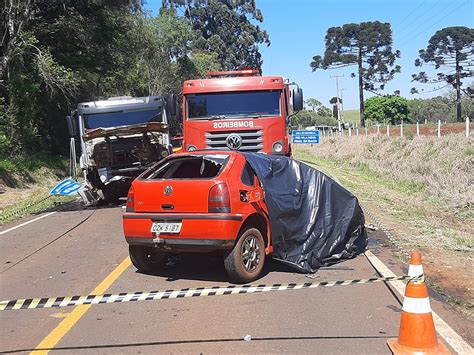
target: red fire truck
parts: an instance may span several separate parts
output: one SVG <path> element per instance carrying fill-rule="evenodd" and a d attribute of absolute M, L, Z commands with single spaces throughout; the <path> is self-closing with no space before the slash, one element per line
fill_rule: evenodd
<path fill-rule="evenodd" d="M 236 71 L 210 72 L 205 79 L 189 80 L 183 83 L 183 119 L 184 151 L 190 151 L 208 149 L 226 149 L 251 152 L 263 152 L 269 154 L 291 155 L 291 147 L 288 135 L 292 112 L 297 112 L 303 108 L 303 98 L 302 89 L 295 84 L 279 76 L 262 76 L 259 70 L 248 69 Z M 290 93 L 290 85 L 296 85 Z M 290 97 L 293 102 L 290 106 Z"/>

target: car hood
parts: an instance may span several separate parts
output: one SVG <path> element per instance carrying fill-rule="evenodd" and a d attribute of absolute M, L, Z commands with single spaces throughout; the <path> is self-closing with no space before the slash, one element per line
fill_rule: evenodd
<path fill-rule="evenodd" d="M 83 136 L 83 140 L 86 141 L 96 138 L 100 138 L 112 136 L 123 136 L 127 135 L 143 133 L 148 132 L 152 132 L 169 133 L 169 125 L 164 123 L 156 122 L 151 122 L 147 123 L 139 124 L 123 126 L 116 127 L 102 128 L 101 127 L 87 131 Z"/>

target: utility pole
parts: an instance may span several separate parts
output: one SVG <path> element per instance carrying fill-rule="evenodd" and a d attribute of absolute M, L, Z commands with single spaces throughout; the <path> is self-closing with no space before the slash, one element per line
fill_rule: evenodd
<path fill-rule="evenodd" d="M 343 95 L 343 91 L 347 90 L 345 88 L 341 88 L 340 91 L 341 110 L 341 120 L 343 124 L 345 122 L 344 117 L 344 106 Z"/>
<path fill-rule="evenodd" d="M 340 105 L 339 95 L 339 91 L 338 78 L 343 77 L 344 77 L 344 73 L 343 75 L 330 75 L 330 78 L 335 78 L 336 80 L 336 100 L 337 98 L 336 104 L 337 110 L 337 114 L 338 128 L 339 134 L 340 136 L 342 132 L 341 127 L 341 119 L 340 108 L 339 103 Z"/>

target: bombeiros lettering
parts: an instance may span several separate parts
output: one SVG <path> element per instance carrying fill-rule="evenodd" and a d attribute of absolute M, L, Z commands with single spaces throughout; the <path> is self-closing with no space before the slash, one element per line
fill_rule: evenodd
<path fill-rule="evenodd" d="M 213 128 L 217 129 L 228 128 L 253 128 L 254 126 L 254 122 L 252 121 L 225 121 L 221 122 L 214 122 L 213 124 Z"/>

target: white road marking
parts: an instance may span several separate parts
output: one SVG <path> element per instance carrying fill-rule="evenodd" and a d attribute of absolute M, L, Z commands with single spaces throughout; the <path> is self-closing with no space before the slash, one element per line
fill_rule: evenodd
<path fill-rule="evenodd" d="M 434 321 L 436 330 L 441 337 L 459 354 L 473 354 L 473 348 L 453 329 L 439 316 L 436 312 L 432 311 Z M 383 262 L 370 251 L 366 251 L 365 255 L 377 271 L 384 277 L 391 277 L 396 276 Z M 401 281 L 389 281 L 396 291 L 402 296 L 404 296 L 405 288 L 405 284 Z"/>
<path fill-rule="evenodd" d="M 19 228 L 27 225 L 41 219 L 49 216 L 58 212 L 54 211 L 53 211 L 38 217 L 29 221 L 23 223 L 19 225 L 15 226 L 11 228 L 0 232 L 0 235 L 2 235 Z"/>

